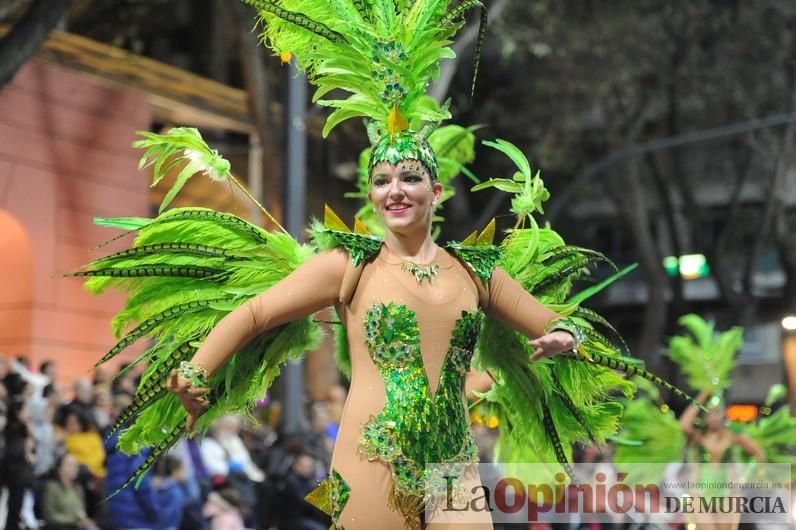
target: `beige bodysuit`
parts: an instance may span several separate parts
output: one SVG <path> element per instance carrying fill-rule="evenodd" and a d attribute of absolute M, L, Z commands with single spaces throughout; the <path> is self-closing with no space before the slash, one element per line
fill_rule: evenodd
<path fill-rule="evenodd" d="M 235 351 L 264 330 L 306 316 L 328 306 L 335 305 L 347 332 L 352 371 L 350 391 L 345 405 L 332 459 L 332 508 L 336 526 L 347 529 L 400 529 L 419 526 L 418 499 L 407 486 L 427 461 L 471 462 L 478 457 L 469 427 L 463 385 L 483 312 L 532 338 L 542 335 L 547 324 L 560 316 L 539 303 L 501 269 L 495 268 L 487 287 L 458 259 L 440 247 L 434 261 L 440 265 L 436 279 L 419 281 L 403 267 L 404 261 L 383 244 L 376 257 L 355 268 L 347 253 L 339 248 L 318 254 L 266 292 L 254 298 L 223 319 L 210 334 L 193 360 L 213 372 Z M 488 514 L 482 514 L 479 524 L 465 528 L 493 528 Z M 428 528 L 443 528 L 430 523 Z"/>

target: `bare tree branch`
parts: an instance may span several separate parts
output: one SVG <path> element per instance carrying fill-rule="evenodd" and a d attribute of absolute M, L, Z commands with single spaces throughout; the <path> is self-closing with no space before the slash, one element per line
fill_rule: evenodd
<path fill-rule="evenodd" d="M 59 22 L 68 10 L 73 0 L 35 0 L 20 20 L 0 42 L 0 89 L 13 79 L 17 71 L 36 53 L 51 31 Z"/>
<path fill-rule="evenodd" d="M 759 257 L 765 245 L 770 242 L 772 231 L 776 231 L 775 223 L 784 207 L 784 191 L 787 174 L 790 169 L 794 151 L 793 146 L 796 135 L 796 126 L 789 123 L 782 138 L 771 178 L 761 224 L 751 252 L 746 263 L 743 279 L 743 284 L 747 292 L 752 296 L 753 278 Z M 753 314 L 755 309 L 755 304 L 746 304 L 745 316 Z M 792 110 L 796 108 L 796 85 L 794 85 L 791 104 Z"/>
<path fill-rule="evenodd" d="M 659 196 L 664 218 L 667 223 L 672 251 L 675 256 L 682 256 L 682 245 L 678 228 L 675 216 L 675 208 L 672 202 L 670 191 L 658 164 L 653 155 L 649 154 L 645 157 L 646 162 Z M 670 284 L 673 294 L 673 303 L 677 311 L 684 305 L 683 287 L 683 282 L 682 278 L 679 274 L 675 274 L 670 279 Z"/>
<path fill-rule="evenodd" d="M 258 137 L 263 148 L 263 173 L 269 193 L 263 199 L 266 207 L 278 220 L 281 215 L 281 195 L 282 185 L 280 175 L 274 173 L 274 168 L 279 168 L 280 139 L 273 133 L 276 129 L 271 111 L 271 99 L 263 56 L 257 35 L 250 30 L 251 10 L 239 0 L 228 0 L 222 4 L 234 27 L 239 43 L 244 84 L 249 96 L 249 104 Z"/>
<path fill-rule="evenodd" d="M 557 196 L 551 199 L 546 218 L 553 224 L 561 211 L 564 205 L 570 206 L 569 201 L 576 190 L 590 180 L 602 175 L 610 168 L 623 162 L 647 153 L 674 148 L 685 145 L 705 142 L 749 132 L 760 129 L 774 127 L 796 122 L 796 113 L 788 113 L 768 116 L 764 118 L 732 123 L 728 125 L 677 134 L 673 136 L 635 144 L 631 143 L 610 153 L 603 158 L 587 166 L 573 178 L 569 180 L 564 188 L 558 192 Z"/>
<path fill-rule="evenodd" d="M 716 239 L 715 247 L 717 255 L 723 255 L 726 249 L 732 235 L 738 228 L 742 220 L 740 215 L 742 202 L 741 199 L 743 188 L 751 175 L 753 170 L 753 166 L 751 162 L 751 156 L 747 156 L 743 166 L 739 169 L 736 180 L 734 184 L 729 203 L 729 211 L 725 218 L 726 221 L 720 233 Z"/>
<path fill-rule="evenodd" d="M 22 8 L 22 6 L 30 2 L 30 0 L 5 0 L 4 4 L 0 5 L 0 20 L 3 20 L 15 13 Z"/>
<path fill-rule="evenodd" d="M 641 268 L 645 272 L 647 291 L 647 297 L 638 347 L 639 357 L 643 358 L 655 371 L 659 371 L 663 362 L 657 354 L 664 335 L 669 305 L 666 295 L 668 282 L 656 244 L 650 230 L 650 221 L 648 207 L 640 180 L 638 161 L 634 160 L 627 163 L 627 173 L 619 175 L 608 180 L 611 197 L 630 230 L 637 250 Z"/>

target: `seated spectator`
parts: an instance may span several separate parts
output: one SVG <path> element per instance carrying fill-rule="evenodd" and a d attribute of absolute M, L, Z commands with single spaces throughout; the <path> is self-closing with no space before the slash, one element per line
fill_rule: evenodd
<path fill-rule="evenodd" d="M 94 407 L 94 388 L 92 382 L 84 376 L 75 380 L 73 386 L 74 396 L 73 400 L 61 407 L 56 415 L 56 422 L 63 425 L 65 421 L 64 417 L 68 411 L 77 410 L 88 424 L 92 427 L 96 427 L 97 422 L 94 416 L 93 405 Z"/>
<path fill-rule="evenodd" d="M 53 384 L 48 384 L 43 391 L 43 399 L 32 402 L 30 406 L 30 430 L 35 442 L 35 452 L 34 475 L 40 479 L 46 474 L 52 471 L 58 457 L 64 453 L 63 440 L 63 431 L 54 427 L 53 423 L 56 407 L 52 397 L 56 392 Z"/>
<path fill-rule="evenodd" d="M 235 416 L 226 416 L 219 419 L 219 428 L 216 438 L 227 454 L 230 462 L 235 462 L 240 470 L 241 469 L 248 479 L 254 482 L 262 482 L 265 477 L 264 473 L 253 461 L 248 449 L 243 441 L 241 437 L 241 421 L 239 417 Z"/>
<path fill-rule="evenodd" d="M 159 511 L 158 526 L 159 530 L 176 530 L 180 528 L 183 518 L 183 514 L 187 496 L 185 480 L 185 469 L 181 460 L 173 456 L 166 456 L 158 462 L 158 471 L 153 480 L 153 486 L 157 499 L 157 503 L 160 507 Z"/>
<path fill-rule="evenodd" d="M 136 375 L 129 368 L 129 364 L 123 364 L 120 368 L 120 375 L 112 380 L 111 385 L 111 390 L 114 395 L 126 394 L 132 399 L 135 395 L 137 387 Z"/>
<path fill-rule="evenodd" d="M 87 517 L 86 512 L 85 498 L 82 490 L 75 482 L 78 472 L 78 464 L 74 456 L 67 453 L 59 458 L 56 464 L 52 478 L 45 483 L 41 500 L 41 514 L 46 524 L 46 530 L 70 530 L 96 528 L 94 522 Z"/>
<path fill-rule="evenodd" d="M 49 384 L 55 384 L 57 381 L 57 366 L 54 360 L 45 360 L 40 364 L 39 369 L 39 373 L 43 376 L 47 378 Z"/>
<path fill-rule="evenodd" d="M 201 442 L 200 448 L 202 463 L 210 478 L 218 476 L 226 478 L 229 473 L 229 456 L 220 442 L 221 433 L 223 429 L 221 418 L 214 421 L 210 426 L 206 435 Z"/>
<path fill-rule="evenodd" d="M 160 507 L 153 488 L 150 474 L 146 474 L 136 487 L 130 487 L 117 491 L 146 459 L 148 453 L 145 451 L 137 455 L 127 455 L 119 451 L 116 446 L 119 434 L 115 435 L 106 441 L 107 462 L 106 490 L 111 497 L 106 501 L 109 523 L 117 530 L 133 529 L 146 530 L 154 530 L 158 528 L 158 519 Z"/>
<path fill-rule="evenodd" d="M 305 496 L 317 486 L 316 476 L 317 472 L 317 461 L 308 453 L 299 453 L 295 458 L 290 472 L 285 480 L 283 514 L 288 528 L 296 530 L 326 530 L 332 521 L 322 512 L 305 500 Z"/>
<path fill-rule="evenodd" d="M 10 373 L 3 381 L 8 394 L 7 399 L 7 422 L 3 431 L 5 446 L 2 462 L 0 462 L 0 476 L 7 491 L 6 516 L 5 528 L 9 530 L 16 530 L 22 528 L 23 504 L 28 489 L 33 485 L 33 459 L 34 443 L 28 425 L 28 414 L 25 401 L 29 386 L 17 373 Z"/>
<path fill-rule="evenodd" d="M 114 411 L 113 402 L 110 390 L 107 386 L 96 386 L 94 392 L 94 397 L 92 410 L 97 429 L 101 433 L 107 433 L 110 427 Z"/>
<path fill-rule="evenodd" d="M 95 388 L 101 386 L 108 386 L 110 378 L 108 373 L 108 369 L 104 366 L 96 366 L 93 370 L 93 380 L 92 382 Z"/>
<path fill-rule="evenodd" d="M 219 480 L 216 489 L 210 493 L 203 509 L 204 516 L 210 519 L 210 530 L 244 530 L 243 518 L 245 510 L 239 495 L 235 489 L 231 487 L 223 480 Z"/>
<path fill-rule="evenodd" d="M 11 371 L 19 375 L 25 383 L 29 384 L 29 396 L 40 397 L 42 389 L 51 382 L 50 378 L 43 374 L 31 371 L 28 360 L 22 357 L 17 357 L 11 364 Z"/>
<path fill-rule="evenodd" d="M 169 451 L 169 455 L 180 460 L 182 467 L 182 473 L 185 478 L 184 482 L 185 504 L 183 510 L 182 530 L 197 530 L 204 529 L 206 525 L 202 512 L 204 501 L 204 493 L 210 489 L 209 478 L 203 464 L 197 439 L 187 439 L 183 438 Z"/>
<path fill-rule="evenodd" d="M 310 423 L 310 430 L 305 437 L 305 442 L 309 447 L 311 452 L 321 463 L 324 469 L 328 469 L 331 464 L 331 459 L 337 428 L 336 424 L 330 418 L 327 404 L 323 402 L 312 402 L 308 408 L 308 416 Z"/>
<path fill-rule="evenodd" d="M 105 454 L 102 438 L 96 430 L 92 429 L 92 425 L 80 411 L 75 409 L 67 409 L 64 416 L 63 425 L 65 450 L 76 457 L 78 463 L 86 467 L 94 478 L 103 478 L 107 474 L 104 466 Z"/>
<path fill-rule="evenodd" d="M 105 452 L 102 439 L 100 435 L 78 410 L 67 409 L 62 427 L 65 451 L 73 455 L 81 466 L 78 481 L 84 489 L 87 503 L 88 515 L 103 525 L 105 521 L 104 516 L 105 506 L 102 502 L 105 496 L 104 479 L 106 475 L 105 460 Z"/>

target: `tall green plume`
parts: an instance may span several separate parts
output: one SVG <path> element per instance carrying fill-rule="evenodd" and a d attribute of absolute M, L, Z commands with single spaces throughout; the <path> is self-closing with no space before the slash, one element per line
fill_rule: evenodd
<path fill-rule="evenodd" d="M 451 117 L 446 107 L 432 107 L 423 102 L 428 83 L 439 75 L 440 60 L 456 56 L 449 46 L 463 23 L 460 17 L 471 8 L 479 7 L 471 2 L 450 9 L 451 0 L 421 0 L 410 2 L 395 0 L 283 0 L 277 3 L 263 0 L 243 0 L 259 10 L 263 42 L 277 53 L 292 53 L 296 58 L 297 64 L 317 88 L 312 100 L 335 109 L 327 119 L 323 132 L 325 137 L 335 125 L 351 118 L 364 117 L 376 121 L 382 135 L 388 132 L 388 118 L 395 108 L 409 122 L 438 122 Z M 476 69 L 487 20 L 482 16 L 476 58 Z M 336 89 L 348 92 L 349 97 L 322 99 Z"/>
<path fill-rule="evenodd" d="M 716 333 L 714 323 L 706 321 L 698 315 L 690 314 L 682 317 L 677 321 L 690 333 L 670 338 L 669 357 L 679 365 L 688 378 L 689 386 L 700 391 L 709 391 L 718 396 L 721 392 L 732 384 L 731 373 L 735 366 L 734 357 L 743 344 L 743 329 L 737 326 L 721 333 Z"/>
<path fill-rule="evenodd" d="M 224 181 L 230 177 L 230 164 L 214 150 L 209 148 L 196 128 L 171 128 L 164 136 L 143 130 L 137 133 L 145 139 L 134 142 L 132 146 L 147 149 L 140 161 L 139 170 L 152 165 L 153 172 L 152 187 L 156 186 L 170 170 L 177 168 L 182 163 L 174 185 L 166 194 L 160 207 L 160 212 L 165 210 L 189 179 L 198 173 L 202 173 L 217 181 Z"/>

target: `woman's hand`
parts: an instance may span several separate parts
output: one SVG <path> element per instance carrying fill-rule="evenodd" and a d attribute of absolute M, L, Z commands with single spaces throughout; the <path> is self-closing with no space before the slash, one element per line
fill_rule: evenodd
<path fill-rule="evenodd" d="M 200 414 L 209 406 L 209 402 L 206 397 L 209 392 L 208 388 L 195 387 L 190 381 L 176 370 L 171 373 L 168 382 L 168 389 L 178 398 L 188 414 L 186 425 L 186 430 L 189 434 L 192 433 L 195 423 Z"/>
<path fill-rule="evenodd" d="M 551 332 L 536 339 L 529 341 L 529 345 L 535 348 L 531 358 L 532 362 L 538 360 L 573 350 L 576 346 L 576 342 L 574 338 L 568 331 L 557 330 Z"/>

